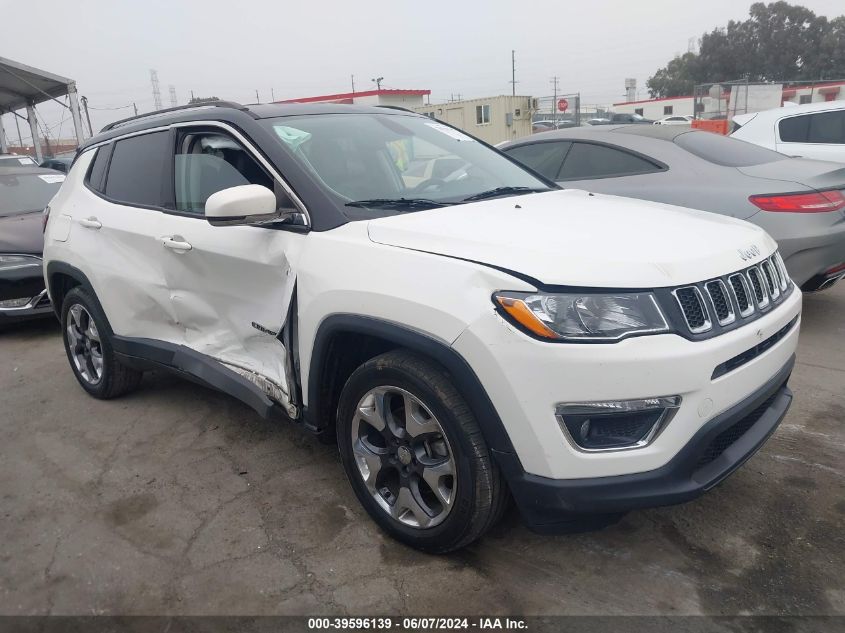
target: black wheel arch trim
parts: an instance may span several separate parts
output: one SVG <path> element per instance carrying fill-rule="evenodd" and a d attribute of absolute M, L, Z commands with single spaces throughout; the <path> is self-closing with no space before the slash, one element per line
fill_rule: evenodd
<path fill-rule="evenodd" d="M 79 269 L 64 262 L 58 261 L 51 261 L 47 263 L 46 274 L 46 285 L 57 317 L 61 320 L 62 301 L 56 301 L 57 291 L 55 284 L 55 276 L 59 274 L 65 275 L 73 279 L 89 293 L 105 316 L 105 311 L 103 310 L 93 286 L 87 276 Z M 109 333 L 114 334 L 106 318 Z"/>
<path fill-rule="evenodd" d="M 308 383 L 308 402 L 303 411 L 306 424 L 315 432 L 323 431 L 320 421 L 326 419 L 326 412 L 323 408 L 330 405 L 326 402 L 315 401 L 315 395 L 319 393 L 319 386 L 329 360 L 330 342 L 336 334 L 360 334 L 380 338 L 398 346 L 423 355 L 435 361 L 445 368 L 451 376 L 457 389 L 466 400 L 477 419 L 488 446 L 494 454 L 508 454 L 519 461 L 503 423 L 481 382 L 467 361 L 454 349 L 446 343 L 403 325 L 374 317 L 344 313 L 327 316 L 320 324 L 315 336 L 309 368 Z"/>

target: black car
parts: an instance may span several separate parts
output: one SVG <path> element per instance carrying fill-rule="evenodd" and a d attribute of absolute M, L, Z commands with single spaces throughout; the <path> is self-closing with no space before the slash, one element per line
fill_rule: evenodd
<path fill-rule="evenodd" d="M 67 173 L 73 161 L 73 157 L 68 157 L 61 156 L 44 159 L 41 163 L 40 166 L 44 168 L 51 169 L 64 173 Z"/>
<path fill-rule="evenodd" d="M 65 177 L 63 173 L 35 166 L 25 166 L 9 167 L 0 165 L 0 327 L 10 322 L 54 314 L 45 290 L 42 268 L 43 232 L 42 212 L 59 189 Z"/>

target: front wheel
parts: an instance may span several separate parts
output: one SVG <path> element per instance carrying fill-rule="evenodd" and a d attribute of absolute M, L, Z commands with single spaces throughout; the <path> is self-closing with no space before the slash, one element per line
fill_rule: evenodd
<path fill-rule="evenodd" d="M 355 371 L 344 386 L 338 407 L 337 437 L 344 468 L 357 497 L 376 523 L 393 537 L 415 548 L 434 553 L 443 553 L 463 547 L 480 537 L 498 519 L 507 498 L 507 492 L 474 416 L 441 367 L 407 351 L 392 351 L 370 360 Z"/>
<path fill-rule="evenodd" d="M 96 398 L 107 399 L 117 397 L 135 389 L 141 381 L 142 372 L 122 365 L 114 352 L 105 315 L 99 305 L 87 291 L 77 287 L 70 290 L 65 297 L 62 305 L 61 316 L 64 344 L 68 359 L 75 376 L 85 391 Z"/>

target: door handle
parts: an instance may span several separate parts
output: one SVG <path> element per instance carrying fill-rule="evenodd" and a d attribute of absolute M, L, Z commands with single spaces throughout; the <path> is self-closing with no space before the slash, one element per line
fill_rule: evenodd
<path fill-rule="evenodd" d="M 92 216 L 88 218 L 83 218 L 78 221 L 80 225 L 86 228 L 95 229 L 99 229 L 102 227 L 102 223 L 95 217 Z"/>
<path fill-rule="evenodd" d="M 180 252 L 186 252 L 192 250 L 192 245 L 178 237 L 167 236 L 160 239 L 164 247 Z"/>

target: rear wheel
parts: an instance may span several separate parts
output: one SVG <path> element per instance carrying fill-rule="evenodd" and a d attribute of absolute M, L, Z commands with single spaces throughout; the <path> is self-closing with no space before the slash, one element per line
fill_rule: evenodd
<path fill-rule="evenodd" d="M 98 303 L 83 289 L 76 287 L 68 292 L 62 305 L 61 318 L 64 344 L 70 365 L 80 385 L 92 396 L 103 399 L 114 398 L 135 389 L 142 379 L 142 372 L 122 365 L 114 353 L 106 319 Z"/>
<path fill-rule="evenodd" d="M 337 434 L 343 464 L 356 495 L 370 515 L 386 532 L 404 543 L 425 551 L 440 553 L 460 548 L 480 537 L 498 518 L 507 496 L 502 479 L 488 449 L 474 416 L 443 370 L 432 362 L 406 351 L 392 351 L 372 359 L 357 369 L 348 380 L 342 392 L 338 411 Z"/>

